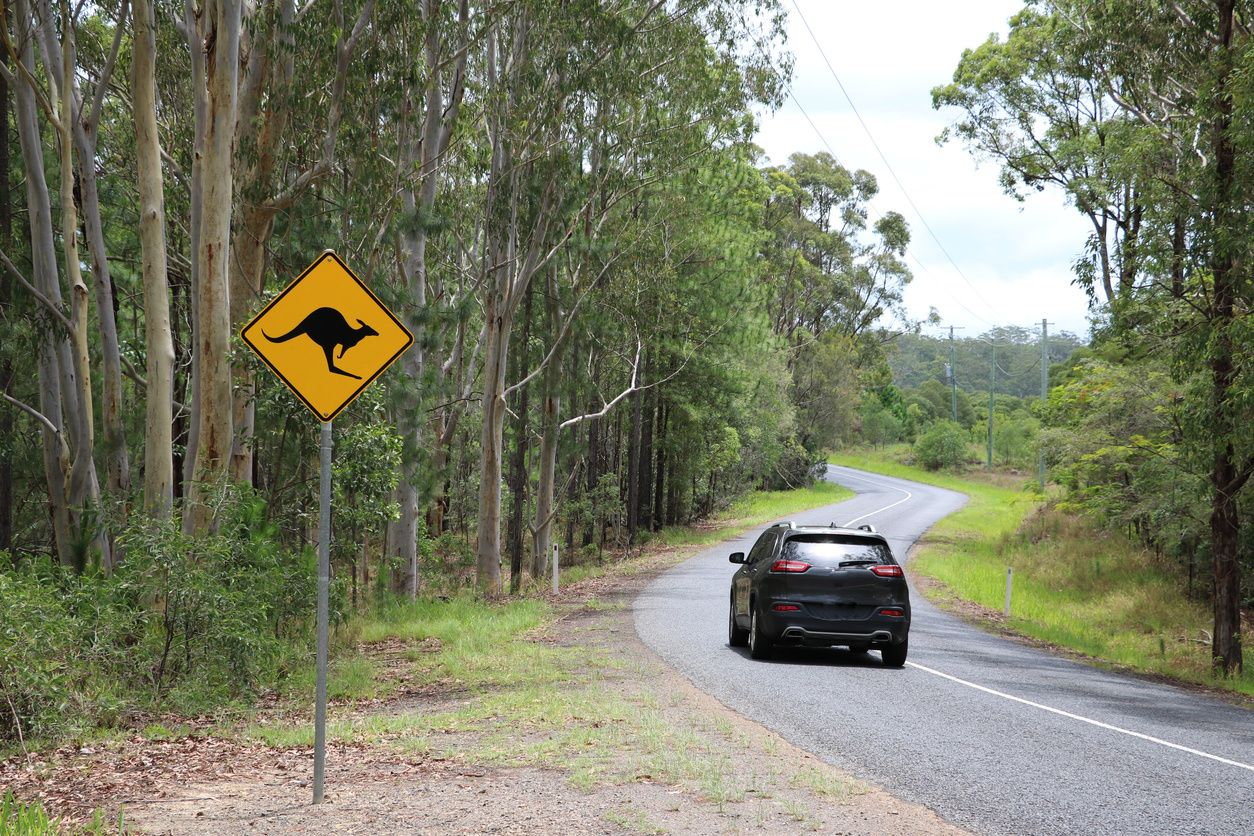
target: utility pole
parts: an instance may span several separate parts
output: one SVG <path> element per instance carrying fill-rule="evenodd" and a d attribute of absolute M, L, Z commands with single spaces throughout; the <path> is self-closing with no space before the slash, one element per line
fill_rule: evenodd
<path fill-rule="evenodd" d="M 987 451 L 987 466 L 990 470 L 993 466 L 993 423 L 995 379 L 996 366 L 995 339 L 990 345 L 990 376 L 988 410 Z"/>
<path fill-rule="evenodd" d="M 950 356 L 949 369 L 948 368 L 951 387 L 952 420 L 957 424 L 958 418 L 956 387 L 955 352 L 954 333 L 955 327 L 951 325 L 949 329 Z"/>
<path fill-rule="evenodd" d="M 1046 404 L 1048 393 L 1049 363 L 1048 342 L 1048 323 L 1046 319 L 1041 320 L 1041 406 L 1043 411 Z M 1046 480 L 1046 470 L 1044 452 L 1043 447 L 1038 454 L 1038 467 L 1039 473 L 1038 477 L 1040 490 L 1044 495 Z"/>

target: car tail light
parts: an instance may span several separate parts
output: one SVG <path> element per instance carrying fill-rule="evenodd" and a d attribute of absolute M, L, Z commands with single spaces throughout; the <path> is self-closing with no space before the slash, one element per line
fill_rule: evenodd
<path fill-rule="evenodd" d="M 899 565 L 891 564 L 879 565 L 871 567 L 871 571 L 878 576 L 883 577 L 904 577 L 904 573 L 902 569 Z"/>
<path fill-rule="evenodd" d="M 776 560 L 772 565 L 770 571 L 782 573 L 803 573 L 807 571 L 811 568 L 811 564 L 802 561 L 786 560 Z"/>
<path fill-rule="evenodd" d="M 796 604 L 778 603 L 773 605 L 772 610 L 776 612 L 795 612 L 800 611 L 800 607 Z"/>
<path fill-rule="evenodd" d="M 903 610 L 894 608 L 886 608 L 880 610 L 880 615 L 892 617 L 904 617 L 905 614 Z"/>

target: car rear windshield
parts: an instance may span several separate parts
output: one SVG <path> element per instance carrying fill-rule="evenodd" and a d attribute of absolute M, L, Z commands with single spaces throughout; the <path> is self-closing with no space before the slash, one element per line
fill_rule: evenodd
<path fill-rule="evenodd" d="M 893 562 L 890 551 L 882 541 L 835 535 L 810 534 L 793 536 L 784 543 L 782 559 L 826 562 L 871 561 L 877 564 L 888 564 Z"/>

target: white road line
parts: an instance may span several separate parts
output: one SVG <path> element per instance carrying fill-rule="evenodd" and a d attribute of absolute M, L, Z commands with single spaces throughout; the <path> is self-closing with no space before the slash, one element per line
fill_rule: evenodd
<path fill-rule="evenodd" d="M 847 478 L 851 478 L 869 483 L 876 486 L 901 492 L 907 494 L 903 499 L 850 520 L 845 525 L 846 528 L 861 520 L 900 505 L 912 498 L 913 494 L 909 491 L 898 487 L 866 478 L 860 475 L 856 475 L 844 473 Z M 831 466 L 844 470 L 846 469 L 836 465 Z"/>
<path fill-rule="evenodd" d="M 1232 760 L 1109 724 L 982 686 L 913 662 L 906 662 L 909 666 L 971 688 L 996 696 L 1071 719 L 1201 757 L 1210 759 L 1228 765 L 1254 771 L 1254 765 L 1244 763 Z"/>

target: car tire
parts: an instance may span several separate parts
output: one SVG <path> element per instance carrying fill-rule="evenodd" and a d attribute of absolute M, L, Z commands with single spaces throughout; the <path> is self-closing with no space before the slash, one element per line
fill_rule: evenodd
<path fill-rule="evenodd" d="M 744 647 L 748 645 L 749 641 L 749 631 L 740 627 L 736 622 L 735 613 L 735 601 L 733 596 L 729 606 L 728 629 L 728 644 L 732 647 Z"/>
<path fill-rule="evenodd" d="M 761 629 L 756 607 L 750 606 L 751 618 L 748 641 L 751 658 L 759 660 L 770 658 L 773 650 L 773 642 L 763 635 Z"/>
<path fill-rule="evenodd" d="M 908 648 L 908 639 L 898 644 L 891 645 L 881 648 L 881 655 L 883 664 L 888 667 L 900 668 L 904 666 L 907 658 Z"/>

